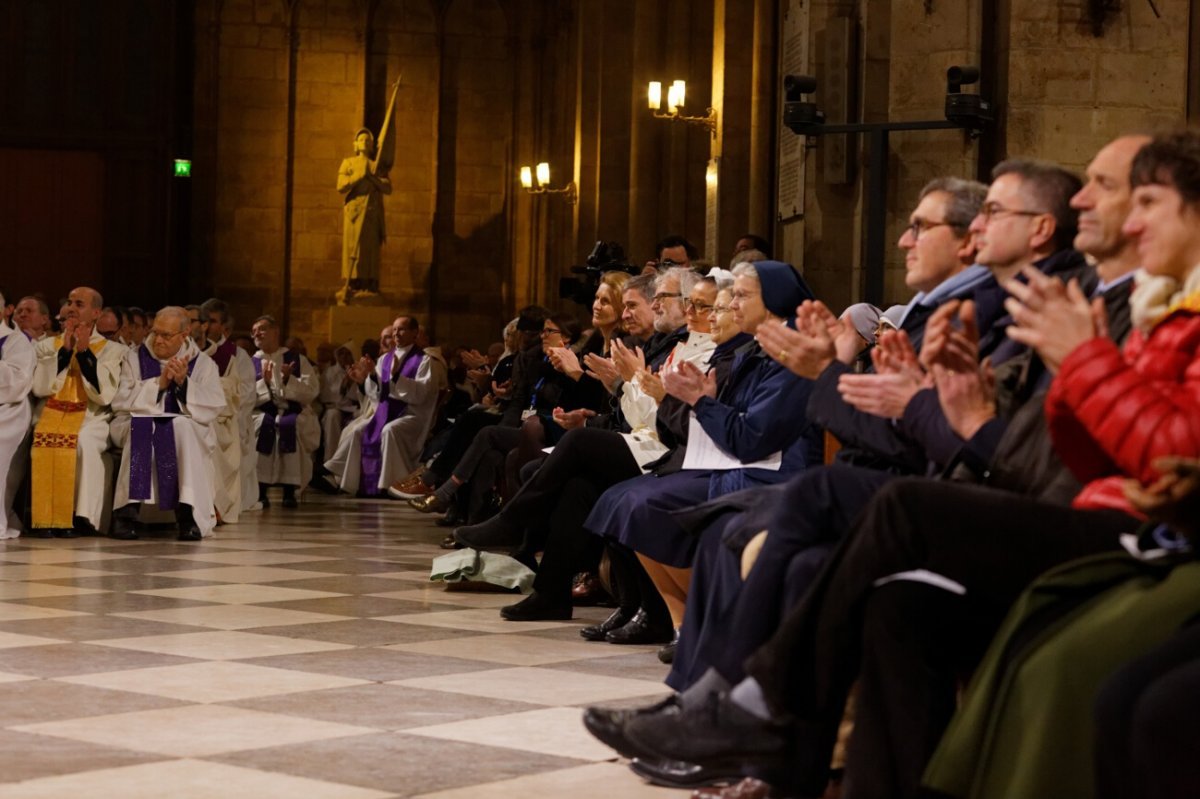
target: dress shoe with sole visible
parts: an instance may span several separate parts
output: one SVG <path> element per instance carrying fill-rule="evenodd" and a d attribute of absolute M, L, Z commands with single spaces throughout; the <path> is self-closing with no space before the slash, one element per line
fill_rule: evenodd
<path fill-rule="evenodd" d="M 464 548 L 464 546 L 455 540 L 452 534 L 449 534 L 440 542 L 439 547 L 444 550 L 456 550 Z"/>
<path fill-rule="evenodd" d="M 536 591 L 520 602 L 500 609 L 500 615 L 506 620 L 515 621 L 569 620 L 572 616 L 572 606 L 568 603 L 559 603 L 549 599 Z"/>
<path fill-rule="evenodd" d="M 422 513 L 443 513 L 448 510 L 448 506 L 434 494 L 430 494 L 421 498 L 409 499 L 407 502 L 408 506 Z"/>
<path fill-rule="evenodd" d="M 386 490 L 389 497 L 402 500 L 417 499 L 431 494 L 435 491 L 435 487 L 426 485 L 421 479 L 419 474 L 393 484 Z"/>
<path fill-rule="evenodd" d="M 455 529 L 453 535 L 456 540 L 465 546 L 481 550 L 513 550 L 522 543 L 523 533 L 520 527 L 508 522 L 500 513 L 483 522 Z"/>
<path fill-rule="evenodd" d="M 664 624 L 653 622 L 645 611 L 640 608 L 624 626 L 607 633 L 604 640 L 608 643 L 622 645 L 663 644 L 673 640 L 674 630 L 669 621 Z"/>
<path fill-rule="evenodd" d="M 585 627 L 579 630 L 580 636 L 587 640 L 594 641 L 604 641 L 608 633 L 622 627 L 630 621 L 637 611 L 617 607 L 608 617 L 598 624 Z"/>
<path fill-rule="evenodd" d="M 632 709 L 614 709 L 590 707 L 585 710 L 583 720 L 585 727 L 592 735 L 624 757 L 654 757 L 653 753 L 636 746 L 625 736 L 625 727 L 629 720 L 638 715 L 658 713 L 679 703 L 679 694 L 673 694 L 659 702 L 645 707 Z"/>
<path fill-rule="evenodd" d="M 702 765 L 680 761 L 661 761 L 649 760 L 638 757 L 631 760 L 630 767 L 632 771 L 653 784 L 667 787 L 684 789 L 719 784 L 726 784 L 739 780 L 743 775 L 735 768 L 713 768 Z"/>
<path fill-rule="evenodd" d="M 691 799 L 775 799 L 781 795 L 773 792 L 771 786 L 763 781 L 751 777 L 747 777 L 738 782 L 724 787 L 699 789 L 693 792 Z"/>
<path fill-rule="evenodd" d="M 732 769 L 741 775 L 753 774 L 763 776 L 777 765 L 785 763 L 793 749 L 793 732 L 791 728 L 761 718 L 735 704 L 726 693 L 712 692 L 702 702 L 665 709 L 659 713 L 636 716 L 630 719 L 624 727 L 627 738 L 634 746 L 656 753 L 658 761 L 681 761 L 728 773 Z"/>

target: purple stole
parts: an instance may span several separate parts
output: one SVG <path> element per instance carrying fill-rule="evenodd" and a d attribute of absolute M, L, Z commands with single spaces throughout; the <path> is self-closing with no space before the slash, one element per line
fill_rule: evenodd
<path fill-rule="evenodd" d="M 151 495 L 151 466 L 153 463 L 158 479 L 158 508 L 165 510 L 174 509 L 178 503 L 179 490 L 178 477 L 178 463 L 173 430 L 173 417 L 158 418 L 136 417 L 131 419 L 130 442 L 130 482 L 129 499 L 146 501 Z M 161 376 L 161 364 L 142 344 L 137 350 L 142 381 Z M 172 382 L 164 392 L 164 410 L 169 413 L 180 413 L 180 404 L 177 394 L 178 386 Z M 197 359 L 193 358 L 188 365 L 188 375 L 192 374 Z"/>
<path fill-rule="evenodd" d="M 227 368 L 237 349 L 237 344 L 230 339 L 226 339 L 224 343 L 215 349 L 211 357 L 218 367 L 218 373 L 223 376 L 226 374 Z"/>
<path fill-rule="evenodd" d="M 383 492 L 378 486 L 382 463 L 381 441 L 384 426 L 403 415 L 407 405 L 404 401 L 386 396 L 382 396 L 373 416 L 364 429 L 361 442 L 361 471 L 360 490 L 364 495 L 375 496 Z M 398 376 L 410 379 L 414 378 L 422 362 L 423 351 L 415 346 L 405 355 Z M 383 358 L 380 370 L 387 378 L 380 388 L 381 395 L 389 393 L 395 350 L 391 350 Z"/>
<path fill-rule="evenodd" d="M 264 413 L 257 441 L 256 452 L 269 456 L 274 450 L 277 435 L 279 443 L 280 454 L 295 453 L 297 448 L 296 429 L 297 418 L 303 407 L 297 402 L 288 400 L 286 410 L 280 414 L 274 402 L 268 401 L 257 408 Z M 300 354 L 286 349 L 283 356 L 283 362 L 293 366 L 293 376 L 298 379 L 301 375 Z M 262 380 L 262 359 L 253 356 L 256 379 Z"/>

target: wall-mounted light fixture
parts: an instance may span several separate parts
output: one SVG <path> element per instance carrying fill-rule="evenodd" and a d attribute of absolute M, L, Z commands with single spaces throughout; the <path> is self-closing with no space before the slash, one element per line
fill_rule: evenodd
<path fill-rule="evenodd" d="M 564 200 L 569 204 L 576 204 L 578 196 L 576 184 L 572 181 L 562 188 L 555 189 L 549 187 L 550 179 L 550 165 L 546 162 L 540 162 L 533 168 L 526 166 L 520 166 L 520 181 L 523 188 L 530 194 L 564 194 Z M 534 178 L 536 174 L 537 187 L 534 186 Z"/>
<path fill-rule="evenodd" d="M 717 111 L 711 107 L 707 108 L 704 116 L 689 116 L 683 113 L 686 103 L 686 85 L 684 80 L 675 80 L 668 87 L 666 103 L 667 111 L 662 111 L 662 83 L 658 81 L 650 81 L 648 85 L 648 107 L 652 110 L 654 118 L 678 121 L 703 126 L 710 131 L 711 136 L 715 139 L 717 132 Z"/>

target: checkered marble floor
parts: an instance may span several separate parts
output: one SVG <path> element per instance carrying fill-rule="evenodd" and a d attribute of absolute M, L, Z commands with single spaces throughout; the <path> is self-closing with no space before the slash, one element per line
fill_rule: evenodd
<path fill-rule="evenodd" d="M 640 705 L 663 696 L 665 670 L 648 647 L 622 647 L 584 642 L 576 628 L 604 617 L 605 609 L 577 609 L 575 622 L 508 623 L 496 613 L 511 595 L 448 591 L 426 580 L 444 530 L 398 503 L 317 497 L 292 512 L 274 507 L 218 529 L 216 538 L 194 544 L 176 542 L 172 534 L 150 532 L 141 541 L 20 539 L 0 542 L 0 799 L 66 796 L 288 798 L 318 799 L 548 797 L 679 797 L 679 792 L 646 786 L 582 728 L 579 709 L 587 704 Z"/>

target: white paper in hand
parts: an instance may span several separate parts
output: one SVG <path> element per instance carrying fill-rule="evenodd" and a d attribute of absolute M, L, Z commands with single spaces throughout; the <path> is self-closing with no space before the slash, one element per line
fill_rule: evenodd
<path fill-rule="evenodd" d="M 743 463 L 719 447 L 706 432 L 694 414 L 690 414 L 686 452 L 682 469 L 687 470 L 718 471 L 753 468 L 779 472 L 782 464 L 782 451 L 778 451 L 761 460 L 750 463 Z"/>

